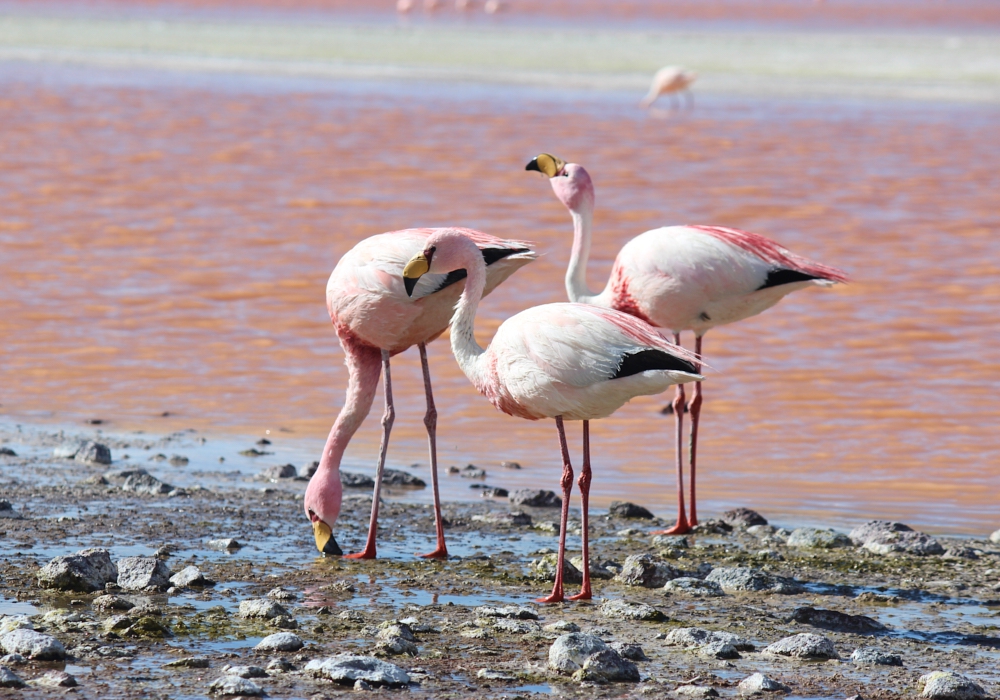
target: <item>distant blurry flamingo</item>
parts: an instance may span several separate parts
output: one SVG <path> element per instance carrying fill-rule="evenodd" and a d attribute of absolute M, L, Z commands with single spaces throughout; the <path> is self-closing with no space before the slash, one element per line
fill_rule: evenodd
<path fill-rule="evenodd" d="M 670 95 L 671 107 L 674 107 L 674 98 L 677 97 L 679 106 L 680 102 L 679 94 L 687 95 L 689 106 L 693 106 L 693 96 L 688 88 L 697 79 L 697 73 L 675 66 L 667 66 L 659 70 L 654 76 L 648 93 L 641 102 L 641 106 L 648 108 L 662 95 Z"/>
<path fill-rule="evenodd" d="M 701 358 L 702 337 L 708 330 L 759 314 L 793 291 L 813 285 L 827 286 L 848 280 L 844 272 L 798 256 L 763 236 L 731 228 L 707 226 L 675 226 L 650 230 L 627 242 L 615 259 L 610 279 L 602 293 L 590 292 L 585 278 L 591 243 L 591 225 L 595 199 L 591 177 L 581 165 L 566 162 L 549 154 L 542 154 L 530 161 L 525 169 L 546 173 L 557 197 L 570 211 L 574 227 L 574 240 L 565 282 L 569 300 L 624 311 L 659 327 L 672 330 L 676 344 L 680 344 L 680 331 L 691 330 L 695 335 L 695 353 Z M 686 393 L 679 385 L 673 407 L 676 423 L 676 461 L 678 485 L 678 517 L 675 526 L 663 533 L 681 535 L 697 524 L 695 484 L 697 438 L 702 395 L 701 382 L 697 382 L 690 406 L 691 519 L 686 518 L 683 485 L 683 417 Z"/>
<path fill-rule="evenodd" d="M 427 406 L 424 422 L 428 432 L 437 539 L 437 548 L 423 557 L 447 558 L 438 486 L 436 447 L 436 411 L 433 400 L 425 345 L 444 332 L 463 288 L 464 270 L 457 269 L 447 274 L 427 275 L 416 288 L 402 283 L 402 269 L 409 258 L 425 248 L 425 241 L 440 229 L 411 229 L 376 235 L 361 241 L 341 258 L 330 276 L 326 293 L 328 310 L 344 351 L 349 376 L 345 404 L 331 430 L 318 469 L 309 482 L 303 504 L 313 526 L 317 549 L 327 554 L 341 554 L 331 530 L 339 515 L 342 495 L 339 467 L 345 449 L 371 408 L 380 373 L 384 366 L 385 410 L 382 420 L 382 438 L 376 474 L 369 531 L 365 549 L 349 558 L 374 558 L 381 482 L 389 437 L 394 418 L 389 357 L 417 344 L 421 357 Z M 497 238 L 471 229 L 457 229 L 472 242 L 486 271 L 484 293 L 488 293 L 536 255 L 525 243 Z"/>
<path fill-rule="evenodd" d="M 402 272 L 408 291 L 430 274 L 441 275 L 464 269 L 469 275 L 451 323 L 451 346 L 459 365 L 471 382 L 501 412 L 527 419 L 555 418 L 563 460 L 561 528 L 555 581 L 551 595 L 538 602 L 562 602 L 567 520 L 573 476 L 564 429 L 563 420 L 583 420 L 583 464 L 579 482 L 582 502 L 583 588 L 573 599 L 591 599 L 588 526 L 589 490 L 592 476 L 589 449 L 589 420 L 606 417 L 636 396 L 658 394 L 672 385 L 699 379 L 695 357 L 667 340 L 648 324 L 626 313 L 580 304 L 550 304 L 527 309 L 503 322 L 485 352 L 474 338 L 474 318 L 487 281 L 486 267 L 475 243 L 462 230 L 444 229 L 427 238 L 422 252 L 411 258 Z"/>
<path fill-rule="evenodd" d="M 504 5 L 498 0 L 487 0 L 484 4 L 484 11 L 488 14 L 495 14 L 503 9 Z"/>
<path fill-rule="evenodd" d="M 396 8 L 398 13 L 407 13 L 411 11 L 414 6 L 414 0 L 397 0 Z"/>

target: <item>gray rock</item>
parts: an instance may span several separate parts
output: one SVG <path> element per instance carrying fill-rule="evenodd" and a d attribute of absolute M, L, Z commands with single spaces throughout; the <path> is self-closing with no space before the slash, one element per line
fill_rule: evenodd
<path fill-rule="evenodd" d="M 297 476 L 297 471 L 294 465 L 290 464 L 273 465 L 263 470 L 258 476 L 262 479 L 276 481 L 283 479 L 290 479 Z"/>
<path fill-rule="evenodd" d="M 740 507 L 723 513 L 721 520 L 732 527 L 748 528 L 754 526 L 762 525 L 767 526 L 768 522 L 765 518 L 755 511 L 748 508 Z"/>
<path fill-rule="evenodd" d="M 293 591 L 283 588 L 279 586 L 272 589 L 267 593 L 267 597 L 278 600 L 295 600 L 297 596 Z"/>
<path fill-rule="evenodd" d="M 739 692 L 743 695 L 750 695 L 768 692 L 790 692 L 791 688 L 758 672 L 742 680 L 738 685 Z"/>
<path fill-rule="evenodd" d="M 789 594 L 800 593 L 803 589 L 801 585 L 794 581 L 783 577 L 776 577 L 760 570 L 748 567 L 734 567 L 730 568 L 720 567 L 712 570 L 705 579 L 719 584 L 723 591 L 727 593 L 764 591 L 774 593 Z"/>
<path fill-rule="evenodd" d="M 9 519 L 14 520 L 23 518 L 23 516 L 14 509 L 10 501 L 6 499 L 0 499 L 0 519 Z"/>
<path fill-rule="evenodd" d="M 535 621 L 500 618 L 495 620 L 491 625 L 494 631 L 510 634 L 521 635 L 536 633 L 540 631 L 540 626 Z"/>
<path fill-rule="evenodd" d="M 376 649 L 385 653 L 395 655 L 406 655 L 415 656 L 418 652 L 415 636 L 408 624 L 393 620 L 381 624 L 376 636 L 379 640 L 376 645 Z"/>
<path fill-rule="evenodd" d="M 849 533 L 849 537 L 855 545 L 862 546 L 869 541 L 876 539 L 887 533 L 904 532 L 913 532 L 912 528 L 900 522 L 873 520 L 865 523 L 855 528 Z"/>
<path fill-rule="evenodd" d="M 266 671 L 262 668 L 256 666 L 242 665 L 230 665 L 223 668 L 223 673 L 228 676 L 237 676 L 241 678 L 262 678 L 267 677 Z"/>
<path fill-rule="evenodd" d="M 269 620 L 269 625 L 281 629 L 298 629 L 299 626 L 297 621 L 289 615 L 279 615 Z"/>
<path fill-rule="evenodd" d="M 471 519 L 475 522 L 482 522 L 494 525 L 519 526 L 532 526 L 532 520 L 529 515 L 520 511 L 514 511 L 510 512 L 502 511 L 492 511 L 482 515 L 473 515 Z"/>
<path fill-rule="evenodd" d="M 483 668 L 478 670 L 477 674 L 477 678 L 494 681 L 515 681 L 519 678 L 516 676 L 491 669 Z"/>
<path fill-rule="evenodd" d="M 601 639 L 593 635 L 581 633 L 569 633 L 558 637 L 551 645 L 548 656 L 548 664 L 550 668 L 562 672 L 571 673 L 580 669 L 588 657 L 595 653 L 609 649 L 608 645 Z"/>
<path fill-rule="evenodd" d="M 280 616 L 286 616 L 289 614 L 287 610 L 276 602 L 266 599 L 249 599 L 240 602 L 238 616 L 245 619 L 271 619 Z"/>
<path fill-rule="evenodd" d="M 210 664 L 208 657 L 188 657 L 166 663 L 162 668 L 209 668 Z"/>
<path fill-rule="evenodd" d="M 746 532 L 755 536 L 761 539 L 768 538 L 775 534 L 777 530 L 776 528 L 770 525 L 754 525 L 746 528 Z"/>
<path fill-rule="evenodd" d="M 575 623 L 563 620 L 558 620 L 543 627 L 543 631 L 561 634 L 579 632 L 580 630 L 579 626 Z"/>
<path fill-rule="evenodd" d="M 137 474 L 132 474 L 127 477 L 121 487 L 123 491 L 149 495 L 160 495 L 167 494 L 174 490 L 174 487 L 161 481 L 150 474 L 144 472 Z"/>
<path fill-rule="evenodd" d="M 518 470 L 523 469 L 519 462 L 513 461 L 503 461 L 500 466 L 504 469 Z"/>
<path fill-rule="evenodd" d="M 595 561 L 590 561 L 589 564 L 591 578 L 605 580 L 613 579 L 616 573 Z M 582 573 L 583 569 L 583 559 L 581 555 L 570 558 L 570 562 Z"/>
<path fill-rule="evenodd" d="M 0 635 L 18 629 L 35 629 L 29 617 L 25 615 L 14 615 L 12 616 L 0 616 Z"/>
<path fill-rule="evenodd" d="M 117 562 L 118 574 L 117 585 L 124 590 L 143 590 L 149 588 L 165 589 L 169 586 L 171 573 L 167 564 L 161 560 L 153 557 L 124 557 Z"/>
<path fill-rule="evenodd" d="M 645 661 L 649 660 L 641 646 L 633 643 L 619 642 L 614 642 L 609 645 L 611 649 L 617 652 L 622 658 L 634 661 Z"/>
<path fill-rule="evenodd" d="M 319 461 L 311 461 L 302 466 L 299 471 L 299 477 L 305 479 L 311 478 L 317 470 L 319 466 Z M 342 486 L 343 484 L 343 478 L 342 480 Z"/>
<path fill-rule="evenodd" d="M 17 453 L 12 449 L 8 447 L 4 446 L 0 446 L 0 456 L 16 457 Z"/>
<path fill-rule="evenodd" d="M 26 686 L 25 682 L 18 677 L 14 672 L 5 666 L 0 666 L 0 688 L 21 688 Z"/>
<path fill-rule="evenodd" d="M 476 617 L 487 618 L 505 618 L 525 620 L 538 620 L 539 616 L 535 610 L 526 606 L 514 605 L 507 605 L 502 607 L 484 606 L 478 607 L 473 610 Z"/>
<path fill-rule="evenodd" d="M 277 659 L 272 659 L 267 665 L 266 670 L 269 675 L 288 672 L 295 670 L 294 665 L 284 659 L 279 658 Z"/>
<path fill-rule="evenodd" d="M 956 673 L 945 671 L 936 671 L 921 677 L 920 681 L 926 685 L 920 696 L 934 700 L 981 700 L 989 697 L 983 688 L 969 678 Z"/>
<path fill-rule="evenodd" d="M 664 590 L 676 594 L 681 594 L 693 597 L 716 597 L 723 596 L 724 592 L 720 584 L 714 581 L 709 581 L 688 577 L 679 577 L 669 581 L 664 585 Z"/>
<path fill-rule="evenodd" d="M 963 559 L 974 560 L 979 559 L 979 553 L 974 549 L 970 547 L 960 546 L 953 546 L 946 549 L 943 555 L 943 558 L 948 559 Z"/>
<path fill-rule="evenodd" d="M 661 588 L 670 580 L 682 576 L 681 572 L 665 561 L 654 559 L 650 554 L 642 554 L 638 555 L 631 555 L 626 558 L 621 571 L 615 578 L 626 585 L 652 588 Z"/>
<path fill-rule="evenodd" d="M 698 649 L 698 654 L 703 657 L 724 660 L 728 660 L 741 658 L 735 646 L 727 642 L 721 641 L 711 641 L 704 645 Z"/>
<path fill-rule="evenodd" d="M 104 444 L 93 441 L 88 441 L 81 446 L 74 456 L 74 460 L 91 464 L 97 464 L 110 465 L 112 461 L 110 449 Z"/>
<path fill-rule="evenodd" d="M 63 660 L 66 656 L 66 651 L 64 645 L 54 637 L 28 629 L 15 629 L 0 636 L 0 647 L 8 654 L 19 654 L 29 659 L 40 661 L 54 661 Z"/>
<path fill-rule="evenodd" d="M 862 647 L 855 650 L 851 655 L 850 660 L 857 665 L 873 665 L 902 666 L 902 660 L 900 656 L 896 654 L 887 653 L 876 647 Z"/>
<path fill-rule="evenodd" d="M 54 448 L 53 451 L 53 457 L 61 459 L 73 459 L 81 449 L 84 443 L 80 441 L 75 442 L 68 442 Z"/>
<path fill-rule="evenodd" d="M 828 549 L 851 546 L 852 542 L 850 538 L 842 533 L 838 533 L 831 529 L 823 529 L 804 527 L 793 530 L 786 541 L 787 545 L 791 547 Z"/>
<path fill-rule="evenodd" d="M 601 615 L 615 619 L 645 621 L 662 621 L 667 618 L 662 612 L 645 603 L 638 603 L 615 600 L 605 600 L 601 607 Z"/>
<path fill-rule="evenodd" d="M 551 490 L 545 490 L 521 489 L 513 492 L 510 497 L 511 503 L 515 505 L 546 508 L 560 508 L 562 504 L 561 498 Z"/>
<path fill-rule="evenodd" d="M 602 683 L 607 682 L 637 682 L 641 679 L 638 669 L 634 663 L 623 658 L 611 648 L 606 648 L 588 656 L 580 669 L 573 674 L 574 680 Z"/>
<path fill-rule="evenodd" d="M 234 538 L 221 538 L 209 540 L 206 544 L 209 549 L 220 551 L 231 551 L 238 550 L 244 546 Z"/>
<path fill-rule="evenodd" d="M 698 647 L 715 642 L 720 642 L 732 645 L 735 649 L 745 651 L 752 651 L 756 648 L 752 642 L 733 633 L 709 630 L 693 627 L 687 628 L 678 628 L 670 631 L 666 636 L 665 641 L 666 645 L 677 645 L 689 648 Z"/>
<path fill-rule="evenodd" d="M 653 537 L 652 543 L 654 547 L 666 549 L 688 549 L 690 546 L 690 541 L 687 536 L 675 535 L 658 535 Z"/>
<path fill-rule="evenodd" d="M 421 479 L 405 471 L 392 469 L 384 469 L 382 479 L 382 483 L 387 485 L 417 488 L 422 488 L 426 487 L 426 483 Z"/>
<path fill-rule="evenodd" d="M 674 690 L 674 694 L 679 697 L 688 698 L 711 698 L 718 697 L 719 693 L 713 688 L 708 686 L 686 685 L 682 685 Z"/>
<path fill-rule="evenodd" d="M 341 684 L 351 685 L 360 679 L 372 685 L 401 686 L 406 685 L 411 681 L 409 675 L 401 668 L 393 664 L 375 658 L 350 654 L 342 654 L 336 656 L 313 660 L 308 663 L 304 670 L 309 675 L 328 679 Z"/>
<path fill-rule="evenodd" d="M 810 607 L 799 607 L 794 610 L 790 618 L 794 621 L 825 629 L 860 634 L 867 634 L 885 631 L 886 627 L 877 621 L 869 617 L 861 615 L 852 615 L 832 610 L 818 609 Z"/>
<path fill-rule="evenodd" d="M 1000 528 L 991 534 L 989 538 L 990 541 L 995 544 L 1000 544 Z"/>
<path fill-rule="evenodd" d="M 802 633 L 781 639 L 765 648 L 762 653 L 769 655 L 782 656 L 804 659 L 834 659 L 839 658 L 832 642 L 824 636 L 808 633 Z"/>
<path fill-rule="evenodd" d="M 63 671 L 55 670 L 49 670 L 41 676 L 32 680 L 32 684 L 45 687 L 60 688 L 69 688 L 76 687 L 78 684 L 74 676 Z"/>
<path fill-rule="evenodd" d="M 207 579 L 197 566 L 190 565 L 169 578 L 169 583 L 174 586 L 181 588 L 188 587 L 205 587 L 214 585 L 214 581 Z"/>
<path fill-rule="evenodd" d="M 630 519 L 653 519 L 654 515 L 647 509 L 639 505 L 630 502 L 616 501 L 612 501 L 609 508 L 609 515 L 615 517 Z"/>
<path fill-rule="evenodd" d="M 917 532 L 903 523 L 886 521 L 870 521 L 852 530 L 849 536 L 854 543 L 875 554 L 883 555 L 895 553 L 904 553 L 918 555 L 935 555 L 944 553 L 944 549 L 935 539 L 924 533 Z"/>
<path fill-rule="evenodd" d="M 112 563 L 109 550 L 101 548 L 88 548 L 80 551 L 73 555 L 58 556 L 46 564 L 37 574 L 40 587 L 82 592 L 103 590 L 106 584 L 116 582 L 118 577 L 117 567 Z"/>
<path fill-rule="evenodd" d="M 264 689 L 259 685 L 253 681 L 236 675 L 225 675 L 213 681 L 209 686 L 209 694 L 228 696 L 251 696 L 258 697 L 264 695 Z"/>
<path fill-rule="evenodd" d="M 460 478 L 477 479 L 485 479 L 488 473 L 483 469 L 471 464 L 469 464 L 457 471 Z"/>
<path fill-rule="evenodd" d="M 112 610 L 126 611 L 136 607 L 138 603 L 130 597 L 109 594 L 98 596 L 91 602 L 94 609 L 103 611 Z M 118 578 L 116 574 L 115 580 Z"/>
<path fill-rule="evenodd" d="M 302 639 L 295 634 L 288 632 L 279 632 L 270 635 L 264 638 L 254 647 L 254 651 L 259 653 L 290 652 L 298 651 L 304 647 L 304 643 Z"/>
<path fill-rule="evenodd" d="M 481 497 L 486 498 L 506 498 L 510 495 L 508 490 L 500 487 L 484 487 L 480 492 Z M 473 485 L 474 488 L 477 485 Z"/>
<path fill-rule="evenodd" d="M 350 488 L 370 488 L 374 487 L 374 478 L 364 474 L 358 473 L 341 471 L 340 474 L 342 486 Z"/>
<path fill-rule="evenodd" d="M 171 466 L 180 467 L 188 465 L 190 460 L 186 456 L 175 454 L 170 456 L 169 460 L 168 460 Z"/>
<path fill-rule="evenodd" d="M 535 577 L 540 580 L 554 581 L 558 563 L 558 557 L 556 553 L 542 555 L 540 558 L 534 560 L 530 563 L 529 567 Z M 566 558 L 563 568 L 563 579 L 564 583 L 582 583 L 582 573 Z"/>
<path fill-rule="evenodd" d="M 21 654 L 16 653 L 14 654 L 7 654 L 1 657 L 0 658 L 0 665 L 7 666 L 22 665 L 27 663 L 27 659 Z"/>

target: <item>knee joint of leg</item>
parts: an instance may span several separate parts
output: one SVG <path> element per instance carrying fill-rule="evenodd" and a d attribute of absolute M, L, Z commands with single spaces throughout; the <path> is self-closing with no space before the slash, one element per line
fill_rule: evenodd
<path fill-rule="evenodd" d="M 688 407 L 688 409 L 691 413 L 695 413 L 699 411 L 702 405 L 703 398 L 700 394 L 696 394 L 692 399 Z"/>
<path fill-rule="evenodd" d="M 436 426 L 438 414 L 435 408 L 429 408 L 425 414 L 424 419 L 424 423 L 427 428 L 432 428 Z"/>
<path fill-rule="evenodd" d="M 569 490 L 572 486 L 573 478 L 573 474 L 572 470 L 566 470 L 563 475 L 560 481 L 561 486 L 564 490 Z"/>
<path fill-rule="evenodd" d="M 393 407 L 387 407 L 383 415 L 382 420 L 382 425 L 385 427 L 391 427 L 394 421 L 395 413 Z"/>

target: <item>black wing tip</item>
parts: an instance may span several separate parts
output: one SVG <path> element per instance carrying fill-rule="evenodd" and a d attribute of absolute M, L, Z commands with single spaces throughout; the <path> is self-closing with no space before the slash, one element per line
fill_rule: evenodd
<path fill-rule="evenodd" d="M 783 268 L 770 270 L 764 282 L 756 291 L 788 284 L 825 279 L 825 277 L 804 272 L 798 270 Z"/>
<path fill-rule="evenodd" d="M 624 355 L 617 370 L 611 379 L 621 378 L 635 375 L 650 370 L 664 370 L 682 372 L 694 375 L 699 374 L 699 368 L 692 362 L 675 356 L 663 350 L 652 348 Z"/>

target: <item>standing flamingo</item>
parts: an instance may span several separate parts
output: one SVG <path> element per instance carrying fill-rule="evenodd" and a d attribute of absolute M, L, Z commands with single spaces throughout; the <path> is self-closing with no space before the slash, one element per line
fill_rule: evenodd
<path fill-rule="evenodd" d="M 583 587 L 571 600 L 591 599 L 588 527 L 589 491 L 592 477 L 589 446 L 589 420 L 606 417 L 636 396 L 659 394 L 672 385 L 699 379 L 695 356 L 670 342 L 642 320 L 618 311 L 581 304 L 559 303 L 532 307 L 504 321 L 485 351 L 474 338 L 474 318 L 487 281 L 486 268 L 474 242 L 462 230 L 444 229 L 427 238 L 423 251 L 410 259 L 403 271 L 406 288 L 413 291 L 426 275 L 440 275 L 465 269 L 469 276 L 451 322 L 451 345 L 458 364 L 475 387 L 501 412 L 527 419 L 555 418 L 563 461 L 561 525 L 557 566 L 552 593 L 538 602 L 563 602 L 563 573 L 567 522 L 573 475 L 564 429 L 564 420 L 583 420 L 583 463 L 578 483 L 582 501 Z"/>
<path fill-rule="evenodd" d="M 844 272 L 798 256 L 763 236 L 731 228 L 708 226 L 674 226 L 650 230 L 628 241 L 616 257 L 609 282 L 599 295 L 590 291 L 585 278 L 591 243 L 591 225 L 595 199 L 591 177 L 581 165 L 566 162 L 549 154 L 542 154 L 529 162 L 526 169 L 546 174 L 557 197 L 571 213 L 575 234 L 565 282 L 569 300 L 624 311 L 660 328 L 671 330 L 678 346 L 682 330 L 694 331 L 696 356 L 701 357 L 702 338 L 708 330 L 759 314 L 793 291 L 813 285 L 827 286 L 848 280 Z M 685 407 L 685 391 L 679 384 L 672 406 L 676 422 L 676 458 L 678 493 L 678 517 L 674 527 L 653 534 L 685 534 L 697 523 L 695 485 L 697 439 L 702 397 L 701 382 L 696 383 L 689 409 L 691 420 L 690 460 L 691 518 L 686 517 L 683 484 L 683 415 Z"/>
<path fill-rule="evenodd" d="M 447 558 L 439 495 L 436 447 L 436 414 L 425 345 L 444 332 L 463 287 L 464 270 L 456 269 L 447 274 L 429 275 L 415 288 L 405 288 L 400 276 L 407 259 L 424 249 L 426 240 L 440 229 L 406 229 L 375 235 L 360 242 L 340 259 L 329 279 L 326 293 L 328 310 L 342 346 L 349 375 L 345 404 L 332 427 L 319 465 L 306 490 L 303 505 L 313 527 L 317 549 L 327 554 L 342 554 L 331 531 L 340 513 L 342 491 L 339 468 L 348 443 L 370 410 L 382 367 L 384 371 L 385 410 L 382 420 L 382 438 L 376 474 L 369 530 L 364 550 L 347 557 L 370 559 L 376 557 L 376 535 L 381 483 L 389 437 L 394 418 L 389 358 L 416 344 L 420 352 L 427 406 L 424 421 L 428 434 L 437 542 L 436 549 L 423 557 Z M 524 242 L 502 239 L 469 229 L 458 229 L 472 242 L 486 271 L 484 293 L 488 293 L 537 255 Z"/>
<path fill-rule="evenodd" d="M 673 101 L 675 96 L 682 94 L 687 95 L 689 107 L 693 106 L 693 97 L 689 89 L 690 85 L 697 79 L 697 72 L 674 66 L 666 66 L 658 71 L 654 76 L 648 93 L 639 104 L 643 107 L 648 109 L 661 95 L 670 95 L 671 107 L 674 107 Z M 677 103 L 680 104 L 680 96 Z"/>

